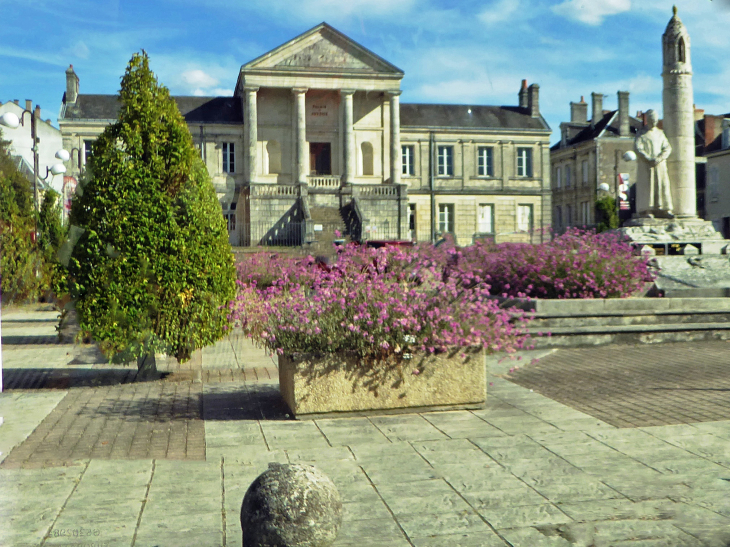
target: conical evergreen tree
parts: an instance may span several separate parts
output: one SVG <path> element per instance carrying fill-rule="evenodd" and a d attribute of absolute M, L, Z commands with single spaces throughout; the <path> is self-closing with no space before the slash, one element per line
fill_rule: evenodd
<path fill-rule="evenodd" d="M 117 362 L 137 358 L 141 369 L 155 352 L 164 352 L 185 362 L 195 349 L 209 345 L 223 336 L 227 325 L 227 305 L 235 294 L 235 270 L 225 222 L 207 171 L 194 147 L 188 128 L 168 90 L 159 84 L 150 69 L 147 53 L 133 55 L 123 78 L 119 98 L 121 108 L 118 121 L 107 127 L 94 143 L 85 179 L 80 185 L 70 213 L 72 250 L 68 264 L 68 286 L 82 329 L 90 333 L 106 355 Z"/>

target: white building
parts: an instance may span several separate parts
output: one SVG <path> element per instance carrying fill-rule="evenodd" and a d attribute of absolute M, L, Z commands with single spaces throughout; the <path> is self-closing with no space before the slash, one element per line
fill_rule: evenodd
<path fill-rule="evenodd" d="M 24 122 L 15 129 L 4 126 L 0 127 L 4 140 L 12 142 L 9 148 L 10 154 L 16 157 L 19 170 L 32 181 L 33 173 L 33 158 L 31 130 L 31 115 L 36 117 L 36 129 L 38 141 L 38 186 L 39 194 L 49 186 L 60 194 L 63 188 L 64 179 L 63 175 L 54 175 L 47 171 L 54 165 L 61 162 L 55 156 L 56 152 L 62 148 L 62 140 L 61 131 L 51 125 L 50 119 L 42 121 L 40 106 L 36 105 L 34 109 L 31 101 L 26 99 L 25 108 L 16 101 L 0 104 L 0 116 L 10 111 Z M 23 113 L 27 110 L 33 113 Z"/>

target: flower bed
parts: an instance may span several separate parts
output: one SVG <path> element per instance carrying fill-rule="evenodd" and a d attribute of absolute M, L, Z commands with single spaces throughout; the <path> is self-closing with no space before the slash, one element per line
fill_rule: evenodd
<path fill-rule="evenodd" d="M 498 351 L 513 352 L 526 346 L 526 314 L 515 307 L 500 307 L 500 297 L 525 298 L 570 298 L 623 297 L 641 288 L 649 275 L 646 260 L 631 254 L 631 248 L 615 236 L 571 231 L 547 244 L 479 244 L 461 250 L 452 245 L 369 248 L 351 245 L 342 248 L 332 264 L 323 264 L 311 257 L 297 258 L 255 254 L 249 262 L 239 265 L 239 295 L 230 312 L 237 324 L 253 339 L 280 356 L 280 387 L 294 414 L 378 408 L 474 403 L 469 382 L 486 397 L 485 382 L 464 369 L 445 370 L 469 362 L 484 372 L 483 358 L 473 356 Z M 465 401 L 454 395 L 446 400 L 411 396 L 418 392 L 435 393 L 440 385 L 446 393 L 470 392 Z M 446 388 L 446 378 L 465 380 Z M 319 402 L 307 408 L 305 399 Z M 426 379 L 436 377 L 435 383 L 427 386 Z M 437 374 L 421 372 L 443 369 Z M 322 402 L 328 392 L 330 404 Z M 357 392 L 363 387 L 369 394 Z"/>

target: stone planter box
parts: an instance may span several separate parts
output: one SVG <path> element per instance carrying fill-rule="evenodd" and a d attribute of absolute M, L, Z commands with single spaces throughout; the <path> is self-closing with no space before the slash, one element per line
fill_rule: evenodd
<path fill-rule="evenodd" d="M 279 357 L 279 378 L 281 395 L 296 418 L 311 418 L 334 414 L 355 415 L 359 414 L 409 412 L 436 410 L 484 408 L 486 401 L 486 364 L 484 351 L 461 358 L 459 351 L 451 355 L 417 356 L 402 363 L 370 367 L 362 366 L 355 358 L 339 355 L 286 354 Z"/>

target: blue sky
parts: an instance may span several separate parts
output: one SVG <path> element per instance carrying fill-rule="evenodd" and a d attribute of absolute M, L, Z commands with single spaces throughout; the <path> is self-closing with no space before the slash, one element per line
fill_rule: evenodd
<path fill-rule="evenodd" d="M 321 22 L 328 23 L 405 71 L 401 102 L 515 105 L 521 80 L 539 84 L 541 111 L 553 130 L 552 143 L 558 139 L 559 123 L 569 118 L 569 101 L 585 96 L 590 105 L 590 92 L 603 92 L 605 109 L 616 109 L 616 91 L 630 90 L 630 110 L 661 109 L 661 37 L 675 3 L 691 37 L 696 106 L 716 114 L 730 112 L 730 33 L 730 0 L 205 0 L 0 0 L 4 28 L 0 38 L 0 101 L 32 99 L 55 124 L 65 86 L 64 70 L 72 62 L 80 79 L 81 93 L 116 93 L 127 62 L 133 53 L 144 48 L 160 81 L 176 95 L 231 95 L 240 66 Z"/>

